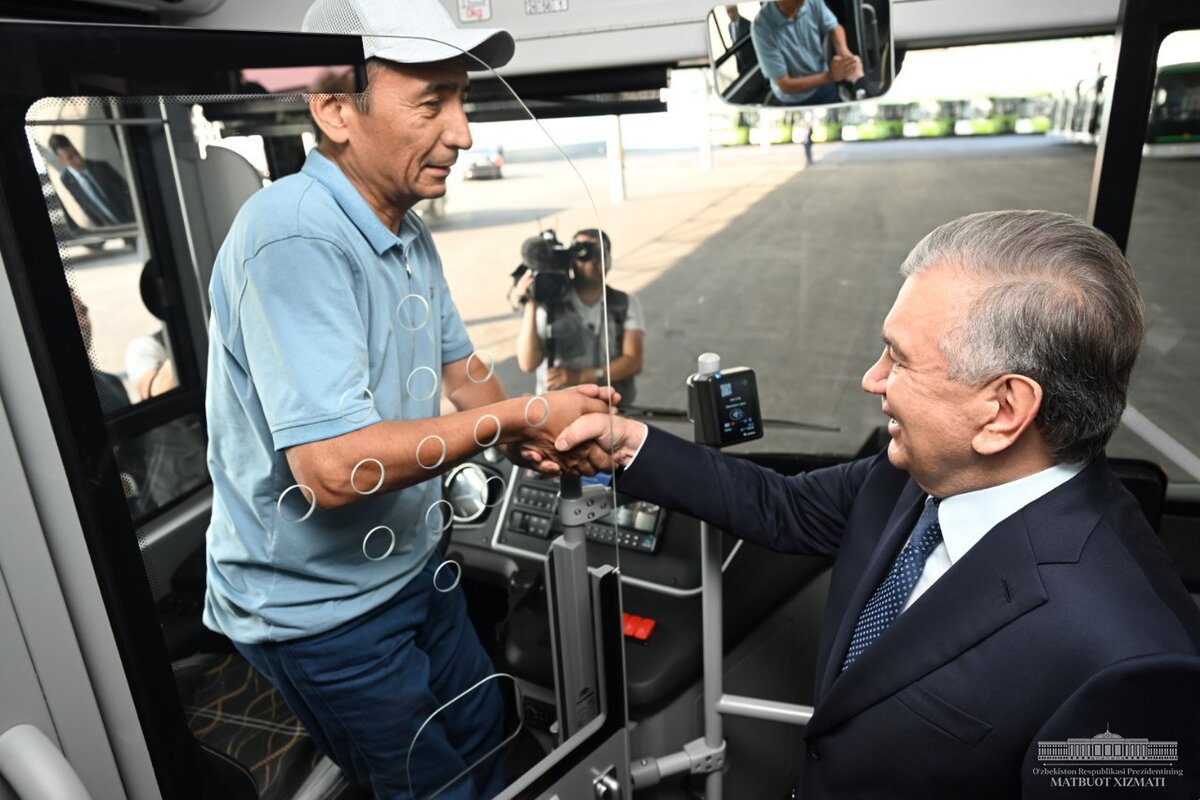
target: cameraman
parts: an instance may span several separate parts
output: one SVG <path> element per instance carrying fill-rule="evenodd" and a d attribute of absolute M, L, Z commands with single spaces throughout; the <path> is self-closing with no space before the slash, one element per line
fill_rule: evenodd
<path fill-rule="evenodd" d="M 577 231 L 570 246 L 573 264 L 571 290 L 563 301 L 546 305 L 538 304 L 530 290 L 534 276 L 526 274 L 519 286 L 526 298 L 517 349 L 519 367 L 526 372 L 537 371 L 536 394 L 585 383 L 604 384 L 608 379 L 623 398 L 623 406 L 635 400 L 634 377 L 642 371 L 644 319 L 637 297 L 604 285 L 604 275 L 612 266 L 611 243 L 606 233 L 594 228 Z M 607 298 L 610 362 L 606 369 L 603 335 L 603 298 L 606 291 Z M 605 267 L 600 267 L 602 240 Z"/>

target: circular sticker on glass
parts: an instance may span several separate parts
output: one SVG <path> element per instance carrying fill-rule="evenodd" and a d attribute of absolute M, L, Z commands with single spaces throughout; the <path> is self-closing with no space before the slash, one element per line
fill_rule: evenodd
<path fill-rule="evenodd" d="M 473 431 L 474 440 L 479 447 L 486 448 L 493 446 L 499 441 L 501 434 L 501 424 L 499 418 L 492 414 L 485 414 L 476 421 Z M 486 420 L 491 420 L 495 427 L 494 433 L 490 439 L 486 441 L 482 441 L 480 437 L 480 425 Z"/>
<path fill-rule="evenodd" d="M 315 494 L 311 488 L 301 484 L 294 484 L 283 491 L 277 502 L 277 512 L 280 518 L 289 523 L 297 523 L 302 522 L 311 516 L 316 507 Z M 308 501 L 308 508 L 302 515 L 285 513 L 284 506 L 284 500 L 292 491 L 299 489 L 300 495 Z M 296 505 L 292 503 L 288 505 Z"/>
<path fill-rule="evenodd" d="M 443 593 L 450 592 L 458 586 L 461 580 L 462 574 L 462 568 L 456 561 L 447 559 L 438 566 L 433 576 L 433 583 L 435 590 Z M 448 567 L 454 567 L 451 571 L 453 575 L 452 579 L 442 576 L 443 570 Z"/>
<path fill-rule="evenodd" d="M 395 549 L 396 539 L 394 532 L 389 527 L 381 525 L 371 529 L 364 538 L 362 544 L 362 550 L 364 557 L 371 561 L 380 561 L 390 556 Z"/>
<path fill-rule="evenodd" d="M 352 470 L 350 480 L 352 488 L 360 495 L 369 495 L 374 493 L 380 489 L 384 482 L 384 468 L 382 462 L 374 458 L 365 458 L 358 462 Z M 378 469 L 379 475 L 377 481 L 372 487 L 365 489 L 361 489 L 357 480 L 359 470 L 365 464 L 372 464 Z M 365 480 L 369 481 L 369 477 Z"/>
<path fill-rule="evenodd" d="M 373 394 L 366 386 L 359 389 L 351 389 L 344 391 L 339 400 L 338 409 L 339 415 L 344 419 L 352 423 L 363 422 L 370 418 L 376 408 Z M 357 412 L 352 416 L 350 411 L 346 409 L 347 405 L 354 406 L 363 395 L 368 399 L 368 405 L 365 411 Z"/>
<path fill-rule="evenodd" d="M 406 296 L 398 303 L 396 311 L 397 323 L 403 328 L 409 331 L 418 331 L 428 323 L 430 316 L 430 303 L 423 295 L 413 293 Z"/>
<path fill-rule="evenodd" d="M 479 350 L 472 353 L 466 364 L 466 371 L 468 380 L 474 383 L 484 383 L 491 379 L 495 371 L 495 360 L 488 351 Z"/>
<path fill-rule="evenodd" d="M 527 426 L 535 428 L 540 427 L 546 423 L 549 419 L 551 410 L 549 402 L 544 396 L 538 395 L 529 398 L 525 406 L 524 413 L 524 418 Z"/>
<path fill-rule="evenodd" d="M 438 500 L 429 507 L 426 514 L 426 524 L 429 529 L 436 532 L 443 532 L 449 527 L 452 521 L 453 508 L 449 502 L 445 500 Z"/>
<path fill-rule="evenodd" d="M 448 448 L 444 439 L 437 435 L 431 434 L 421 439 L 417 446 L 416 453 L 416 458 L 418 465 L 428 470 L 434 470 L 441 466 L 447 455 Z M 426 443 L 431 442 L 436 442 L 440 449 L 435 460 L 423 459 L 421 454 L 424 452 L 428 454 L 429 448 L 426 448 Z"/>
<path fill-rule="evenodd" d="M 506 485 L 502 477 L 495 475 L 491 475 L 484 483 L 481 491 L 483 504 L 489 508 L 495 507 L 501 503 L 504 497 Z"/>
<path fill-rule="evenodd" d="M 438 390 L 438 374 L 429 366 L 419 366 L 414 369 L 406 381 L 406 386 L 409 396 L 416 401 L 428 401 L 436 395 Z"/>

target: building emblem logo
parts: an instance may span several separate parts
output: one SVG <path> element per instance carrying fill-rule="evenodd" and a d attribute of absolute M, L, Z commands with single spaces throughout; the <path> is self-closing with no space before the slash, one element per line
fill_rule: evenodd
<path fill-rule="evenodd" d="M 1183 770 L 1174 766 L 1178 758 L 1178 741 L 1156 741 L 1145 738 L 1125 737 L 1113 732 L 1106 724 L 1106 730 L 1088 738 L 1070 738 L 1065 741 L 1038 741 L 1038 758 L 1042 766 L 1033 770 L 1033 775 L 1045 777 L 1051 787 L 1100 789 L 1111 788 L 1167 788 L 1169 779 L 1183 776 Z"/>
<path fill-rule="evenodd" d="M 1126 738 L 1112 732 L 1106 727 L 1105 731 L 1090 738 L 1071 738 L 1065 741 L 1038 742 L 1038 760 L 1044 763 L 1120 762 L 1125 763 L 1173 763 L 1178 760 L 1177 748 L 1179 743 L 1172 741 L 1153 741 L 1143 738 Z"/>

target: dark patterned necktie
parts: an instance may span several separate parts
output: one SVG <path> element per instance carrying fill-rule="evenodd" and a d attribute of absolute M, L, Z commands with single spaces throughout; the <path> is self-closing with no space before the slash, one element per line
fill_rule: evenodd
<path fill-rule="evenodd" d="M 923 571 L 926 559 L 942 540 L 942 533 L 938 519 L 938 500 L 934 499 L 927 502 L 910 539 L 897 558 L 884 581 L 879 585 L 862 611 L 855 628 L 842 668 L 843 672 L 898 616 Z"/>

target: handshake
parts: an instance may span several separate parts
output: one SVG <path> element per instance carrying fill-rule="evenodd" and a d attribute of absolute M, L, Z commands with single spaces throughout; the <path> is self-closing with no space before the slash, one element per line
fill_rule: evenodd
<path fill-rule="evenodd" d="M 503 402 L 522 404 L 525 425 L 518 433 L 506 438 L 510 457 L 548 475 L 593 475 L 599 471 L 609 472 L 627 465 L 638 452 L 647 432 L 645 424 L 618 415 L 615 407 L 621 396 L 611 389 L 593 384 L 585 384 L 541 395 L 516 398 Z"/>
<path fill-rule="evenodd" d="M 845 82 L 856 83 L 864 78 L 865 74 L 861 59 L 859 56 L 848 53 L 844 55 L 834 55 L 830 63 L 829 73 L 831 78 L 834 82 Z"/>

